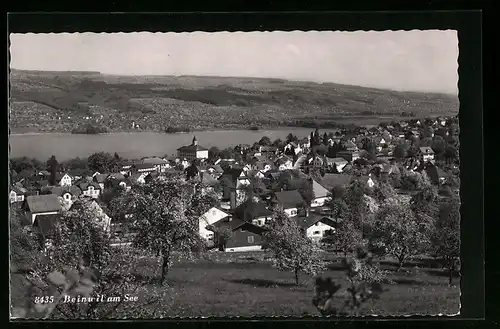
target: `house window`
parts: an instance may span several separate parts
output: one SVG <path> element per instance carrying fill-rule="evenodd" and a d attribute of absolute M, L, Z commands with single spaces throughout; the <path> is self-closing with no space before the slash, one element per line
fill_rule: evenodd
<path fill-rule="evenodd" d="M 295 210 L 291 210 L 291 215 L 296 215 L 297 213 L 297 211 Z"/>
<path fill-rule="evenodd" d="M 252 236 L 248 236 L 247 239 L 248 243 L 254 243 L 254 237 Z"/>
<path fill-rule="evenodd" d="M 316 225 L 314 226 L 319 226 L 321 224 L 318 222 L 314 224 Z"/>
<path fill-rule="evenodd" d="M 319 235 L 320 233 L 320 231 L 315 231 L 314 230 L 313 235 Z"/>

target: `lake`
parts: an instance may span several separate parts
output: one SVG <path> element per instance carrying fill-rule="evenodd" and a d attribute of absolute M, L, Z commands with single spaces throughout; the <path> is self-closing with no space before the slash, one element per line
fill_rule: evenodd
<path fill-rule="evenodd" d="M 87 135 L 64 133 L 46 133 L 14 134 L 10 136 L 11 157 L 17 157 L 26 156 L 45 161 L 53 154 L 60 161 L 78 157 L 83 158 L 100 151 L 112 153 L 116 152 L 122 157 L 132 159 L 153 156 L 175 155 L 178 147 L 191 144 L 193 136 L 196 135 L 199 145 L 208 148 L 215 146 L 221 149 L 239 144 L 252 144 L 259 141 L 263 136 L 267 136 L 273 141 L 278 138 L 285 139 L 288 134 L 292 133 L 300 138 L 308 136 L 313 129 L 291 127 L 284 129 L 252 131 L 248 130 L 206 131 L 200 131 L 189 133 L 183 133 L 171 134 L 151 132 L 121 133 L 115 133 L 96 135 Z M 337 131 L 335 129 L 322 129 L 320 133 Z"/>

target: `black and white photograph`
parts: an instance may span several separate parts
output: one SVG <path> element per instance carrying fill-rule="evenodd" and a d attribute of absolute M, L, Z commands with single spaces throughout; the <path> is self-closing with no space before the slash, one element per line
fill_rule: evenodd
<path fill-rule="evenodd" d="M 10 319 L 71 320 L 266 317 L 458 316 L 461 308 L 460 215 L 460 143 L 458 81 L 458 34 L 456 30 L 358 31 L 277 31 L 251 32 L 10 33 L 9 38 L 9 171 Z"/>

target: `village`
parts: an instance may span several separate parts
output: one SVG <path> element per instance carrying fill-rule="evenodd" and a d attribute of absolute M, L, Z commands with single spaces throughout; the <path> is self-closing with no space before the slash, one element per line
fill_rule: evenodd
<path fill-rule="evenodd" d="M 49 169 L 35 171 L 29 168 L 11 174 L 10 204 L 22 214 L 23 224 L 34 227 L 45 240 L 50 241 L 53 227 L 64 210 L 75 209 L 83 203 L 91 205 L 96 218 L 113 237 L 113 245 L 128 245 L 135 233 L 122 227 L 123 219 L 113 218 L 108 208 L 114 193 L 126 193 L 135 185 L 144 185 L 154 180 L 172 176 L 198 181 L 207 189 L 218 193 L 218 204 L 199 217 L 199 235 L 206 241 L 207 247 L 223 252 L 256 251 L 265 249 L 263 234 L 276 206 L 284 210 L 290 219 L 296 221 L 310 239 L 318 242 L 335 235 L 340 219 L 335 217 L 329 204 L 337 190 L 357 181 L 370 189 L 384 181 L 394 187 L 398 194 L 409 197 L 416 192 L 410 178 L 413 173 L 424 173 L 438 189 L 440 197 L 446 198 L 459 193 L 458 120 L 458 116 L 418 119 L 371 126 L 351 127 L 324 134 L 316 128 L 309 136 L 296 137 L 290 134 L 285 141 L 272 141 L 265 137 L 253 145 L 237 145 L 231 150 L 222 152 L 212 146 L 210 150 L 193 136 L 192 144 L 178 148 L 176 157 L 149 157 L 134 161 L 116 158 L 112 172 L 104 166 L 101 170 L 92 172 L 88 169 L 59 166 L 56 174 L 51 179 Z M 223 242 L 217 234 L 222 226 L 231 231 L 231 238 Z"/>

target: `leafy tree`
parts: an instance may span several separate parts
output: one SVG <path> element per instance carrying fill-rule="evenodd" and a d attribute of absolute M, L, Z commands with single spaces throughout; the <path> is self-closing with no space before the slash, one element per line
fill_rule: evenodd
<path fill-rule="evenodd" d="M 258 144 L 262 146 L 270 146 L 272 143 L 269 137 L 265 136 L 264 136 L 259 140 Z"/>
<path fill-rule="evenodd" d="M 436 229 L 432 237 L 435 254 L 443 259 L 443 264 L 449 275 L 449 284 L 451 285 L 453 281 L 453 272 L 459 267 L 460 259 L 460 200 L 457 196 L 451 198 L 446 202 L 442 204 L 435 225 Z"/>
<path fill-rule="evenodd" d="M 103 173 L 111 172 L 113 168 L 114 170 L 115 158 L 111 154 L 104 152 L 98 152 L 93 154 L 88 157 L 88 164 L 89 168 L 93 171 L 97 171 Z"/>
<path fill-rule="evenodd" d="M 78 157 L 71 159 L 63 162 L 61 165 L 62 165 L 69 170 L 74 169 L 81 169 L 85 170 L 88 169 L 88 164 L 87 159 L 82 159 Z"/>
<path fill-rule="evenodd" d="M 281 149 L 283 148 L 285 144 L 284 143 L 281 139 L 280 140 L 279 138 L 275 140 L 272 144 L 272 146 L 279 147 L 277 148 Z"/>
<path fill-rule="evenodd" d="M 154 316 L 155 312 L 146 311 L 145 307 L 149 304 L 157 304 L 162 302 L 163 295 L 156 292 L 148 292 L 145 284 L 138 282 L 134 279 L 135 263 L 135 255 L 131 249 L 124 249 L 110 246 L 110 236 L 106 229 L 107 224 L 98 219 L 95 212 L 88 202 L 79 201 L 78 207 L 63 212 L 60 219 L 56 222 L 51 243 L 45 244 L 45 257 L 28 279 L 32 284 L 34 294 L 40 296 L 40 289 L 47 295 L 59 296 L 53 303 L 45 304 L 49 310 L 45 317 L 60 319 L 98 319 L 118 317 L 137 317 L 143 315 Z M 144 299 L 136 303 L 127 303 L 123 298 L 112 302 L 101 302 L 97 300 L 90 300 L 86 303 L 59 303 L 65 294 L 71 297 L 90 297 L 90 293 L 107 296 L 142 295 Z"/>
<path fill-rule="evenodd" d="M 214 160 L 220 157 L 221 155 L 221 150 L 217 147 L 214 146 L 210 148 L 208 152 L 208 157 L 210 161 Z"/>
<path fill-rule="evenodd" d="M 298 140 L 298 137 L 294 135 L 291 133 L 289 134 L 288 134 L 285 140 L 286 143 L 295 142 L 299 141 Z"/>
<path fill-rule="evenodd" d="M 173 252 L 177 252 L 182 256 L 191 257 L 194 251 L 199 250 L 204 244 L 198 233 L 199 217 L 217 203 L 217 197 L 215 193 L 204 193 L 201 184 L 193 182 L 186 182 L 179 178 L 172 177 L 165 180 L 155 180 L 141 186 L 135 186 L 121 198 L 120 203 L 124 212 L 132 215 L 135 221 L 135 226 L 138 232 L 133 241 L 133 246 L 156 255 L 160 253 L 162 262 L 161 269 L 161 283 L 165 280 L 172 262 Z"/>
<path fill-rule="evenodd" d="M 410 205 L 401 200 L 393 200 L 382 205 L 375 217 L 375 222 L 372 228 L 370 239 L 370 245 L 382 255 L 389 255 L 395 257 L 398 262 L 398 271 L 402 268 L 405 263 L 413 257 L 419 254 L 428 244 L 428 232 L 422 231 L 420 226 L 410 207 Z"/>
<path fill-rule="evenodd" d="M 341 284 L 336 284 L 330 277 L 326 278 L 318 277 L 315 283 L 315 296 L 313 299 L 313 304 L 323 316 L 357 316 L 364 305 L 370 301 L 379 300 L 381 295 L 384 291 L 382 284 L 387 275 L 386 272 L 382 271 L 374 261 L 373 256 L 363 247 L 358 247 L 356 253 L 353 257 L 344 257 L 342 263 L 345 269 L 345 276 L 348 283 L 347 292 L 347 296 L 341 305 L 336 305 L 337 297 L 334 295 L 341 290 Z"/>
<path fill-rule="evenodd" d="M 343 200 L 339 199 L 336 199 L 328 203 L 328 205 L 331 211 L 331 217 L 337 220 L 337 226 L 335 230 L 335 233 L 330 236 L 326 237 L 322 240 L 323 244 L 324 244 L 335 251 L 343 252 L 345 256 L 356 248 L 362 239 L 362 231 L 356 228 L 353 222 L 349 217 L 349 208 Z"/>
<path fill-rule="evenodd" d="M 436 154 L 438 156 L 440 156 L 444 154 L 445 153 L 446 143 L 443 137 L 439 136 L 435 136 L 432 140 L 431 144 L 430 145 L 433 150 Z"/>
<path fill-rule="evenodd" d="M 394 149 L 394 157 L 397 159 L 403 159 L 406 157 L 408 149 L 408 145 L 407 145 L 406 141 L 403 140 L 396 145 Z"/>
<path fill-rule="evenodd" d="M 56 185 L 56 176 L 59 169 L 59 164 L 54 155 L 52 155 L 50 159 L 47 162 L 47 168 L 50 173 L 49 180 L 49 184 L 52 185 Z"/>
<path fill-rule="evenodd" d="M 315 243 L 305 235 L 297 223 L 289 218 L 281 209 L 276 209 L 267 232 L 263 233 L 269 249 L 273 254 L 274 265 L 281 271 L 290 271 L 294 273 L 295 279 L 295 284 L 299 285 L 299 275 L 302 271 L 307 274 L 316 275 L 324 268 L 319 249 Z"/>
<path fill-rule="evenodd" d="M 389 184 L 384 182 L 379 182 L 374 186 L 373 190 L 373 194 L 376 200 L 381 203 L 388 199 L 393 198 L 396 196 L 396 192 L 393 187 Z"/>
<path fill-rule="evenodd" d="M 10 206 L 10 214 L 9 218 L 10 226 L 9 238 L 10 244 L 10 248 L 9 252 L 10 256 L 11 272 L 22 271 L 28 271 L 33 270 L 37 260 L 41 255 L 40 248 L 41 246 L 39 237 L 31 225 L 24 225 L 25 223 L 22 218 L 23 215 L 19 209 Z"/>
<path fill-rule="evenodd" d="M 42 169 L 43 165 L 40 161 L 36 159 L 23 156 L 24 157 L 12 158 L 10 159 L 9 164 L 10 164 L 10 168 L 18 173 L 19 173 L 24 170 L 38 170 Z"/>

